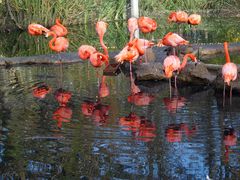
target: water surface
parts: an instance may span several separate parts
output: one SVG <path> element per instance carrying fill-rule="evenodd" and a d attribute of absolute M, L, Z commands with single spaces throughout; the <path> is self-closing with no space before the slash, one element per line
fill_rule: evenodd
<path fill-rule="evenodd" d="M 70 65 L 64 65 L 61 73 L 61 65 L 49 66 L 27 66 L 13 67 L 9 69 L 1 68 L 0 72 L 1 132 L 0 149 L 1 175 L 3 179 L 7 177 L 26 178 L 60 178 L 101 177 L 105 179 L 112 179 L 117 178 L 122 179 L 141 178 L 157 179 L 162 178 L 185 179 L 204 179 L 208 176 L 215 179 L 236 179 L 240 172 L 239 139 L 240 126 L 239 97 L 234 97 L 231 107 L 227 98 L 225 107 L 222 106 L 222 98 L 215 95 L 214 91 L 210 89 L 201 90 L 197 87 L 179 87 L 179 92 L 170 99 L 169 94 L 168 83 L 160 82 L 154 84 L 154 91 L 145 86 L 134 84 L 142 91 L 134 94 L 130 89 L 130 79 L 123 74 L 116 76 L 107 76 L 105 84 L 109 89 L 110 94 L 101 98 L 98 90 L 102 79 L 102 72 L 98 72 L 86 63 L 79 63 Z M 33 93 L 36 88 L 46 86 L 51 90 L 42 97 Z M 71 95 L 69 100 L 58 100 L 58 92 Z"/>

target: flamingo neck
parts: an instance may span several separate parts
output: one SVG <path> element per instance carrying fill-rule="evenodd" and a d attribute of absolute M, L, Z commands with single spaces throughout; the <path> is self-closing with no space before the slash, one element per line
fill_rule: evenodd
<path fill-rule="evenodd" d="M 66 34 L 69 32 L 67 30 L 66 27 L 61 24 L 60 19 L 56 19 L 56 24 L 62 28 L 63 29 L 63 33 Z"/>
<path fill-rule="evenodd" d="M 49 37 L 50 36 L 54 36 L 53 37 L 49 42 L 49 47 L 53 50 L 55 50 L 56 49 L 55 42 L 57 38 L 57 35 L 52 31 L 50 32 L 48 32 Z"/>
<path fill-rule="evenodd" d="M 224 49 L 225 53 L 226 63 L 230 63 L 230 57 L 228 49 L 228 43 L 226 42 L 224 42 Z"/>
<path fill-rule="evenodd" d="M 183 60 L 180 66 L 180 70 L 184 69 L 185 65 L 186 66 L 188 58 L 190 58 L 194 63 L 196 61 L 196 57 L 192 54 L 185 54 L 185 57 L 184 55 Z"/>
<path fill-rule="evenodd" d="M 109 57 L 108 52 L 107 46 L 104 44 L 103 39 L 103 35 L 99 35 L 100 43 L 104 51 L 104 54 L 108 57 Z"/>
<path fill-rule="evenodd" d="M 134 31 L 130 32 L 130 38 L 129 42 L 131 42 L 133 40 L 134 36 Z"/>

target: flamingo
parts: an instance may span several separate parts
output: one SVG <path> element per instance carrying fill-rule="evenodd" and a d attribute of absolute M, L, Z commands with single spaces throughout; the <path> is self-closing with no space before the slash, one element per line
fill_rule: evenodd
<path fill-rule="evenodd" d="M 51 31 L 45 27 L 39 24 L 33 23 L 31 24 L 29 24 L 28 27 L 28 33 L 31 35 L 44 35 L 42 34 L 49 32 L 47 31 Z"/>
<path fill-rule="evenodd" d="M 160 40 L 157 45 L 159 47 L 166 46 L 170 46 L 175 47 L 181 45 L 188 45 L 189 43 L 189 41 L 187 41 L 177 34 L 175 33 L 170 32 L 164 36 L 163 39 Z"/>
<path fill-rule="evenodd" d="M 177 88 L 176 80 L 177 78 L 177 74 L 179 74 L 181 70 L 183 70 L 187 63 L 187 59 L 190 58 L 193 62 L 197 63 L 197 59 L 194 55 L 190 53 L 191 54 L 186 54 L 184 55 L 182 63 L 180 65 L 180 60 L 177 56 L 173 55 L 167 56 L 164 60 L 163 65 L 163 69 L 165 76 L 165 77 L 169 79 L 170 95 L 171 97 L 171 78 L 174 72 L 176 72 L 175 77 L 175 88 Z"/>
<path fill-rule="evenodd" d="M 67 39 L 64 37 L 57 37 L 57 34 L 55 32 L 51 31 L 50 31 L 46 33 L 46 37 L 53 36 L 53 38 L 49 41 L 49 45 L 50 49 L 58 53 L 65 51 L 66 51 L 69 46 L 69 42 L 68 39 Z"/>
<path fill-rule="evenodd" d="M 143 17 L 139 17 L 138 20 L 138 26 L 140 30 L 144 33 L 149 33 L 155 31 L 157 29 L 157 25 L 156 21 L 148 17 L 142 16 Z"/>
<path fill-rule="evenodd" d="M 187 23 L 188 21 L 188 14 L 186 12 L 182 11 L 178 11 L 176 12 L 171 12 L 168 18 L 169 23 L 170 22 L 183 23 Z"/>
<path fill-rule="evenodd" d="M 229 87 L 230 85 L 230 102 L 231 104 L 232 92 L 232 88 L 231 81 L 233 81 L 237 79 L 237 68 L 236 64 L 235 64 L 231 62 L 230 61 L 230 56 L 228 50 L 228 43 L 226 42 L 224 42 L 224 47 L 226 62 L 223 66 L 222 69 L 222 76 L 224 80 L 223 98 L 223 106 L 225 103 L 225 85 L 226 83 Z"/>
<path fill-rule="evenodd" d="M 78 55 L 82 60 L 86 60 L 90 58 L 90 56 L 94 53 L 98 51 L 92 46 L 88 45 L 81 45 L 78 50 Z"/>
<path fill-rule="evenodd" d="M 98 34 L 100 42 L 101 45 L 104 51 L 105 56 L 107 56 L 107 59 L 109 57 L 108 52 L 107 46 L 105 45 L 103 41 L 103 37 L 106 32 L 108 25 L 108 24 L 103 21 L 98 21 L 96 24 L 96 30 Z"/>
<path fill-rule="evenodd" d="M 193 25 L 197 25 L 201 23 L 201 15 L 195 14 L 191 14 L 188 18 L 188 24 Z"/>
<path fill-rule="evenodd" d="M 68 33 L 68 31 L 66 27 L 61 24 L 60 19 L 57 18 L 55 22 L 56 24 L 51 27 L 50 30 L 55 32 L 58 37 L 66 36 Z"/>
<path fill-rule="evenodd" d="M 104 51 L 104 54 L 97 51 L 92 53 L 90 56 L 90 59 L 89 59 L 92 65 L 97 68 L 102 66 L 104 64 L 107 66 L 109 63 L 109 56 L 107 47 L 104 43 L 103 41 L 103 37 L 106 32 L 106 31 L 108 24 L 103 21 L 98 21 L 96 24 L 96 30 L 98 34 L 100 42 L 101 45 Z"/>
<path fill-rule="evenodd" d="M 130 33 L 130 38 L 129 42 L 133 40 L 134 36 L 134 32 L 138 29 L 138 19 L 134 17 L 132 17 L 128 19 L 128 29 Z"/>

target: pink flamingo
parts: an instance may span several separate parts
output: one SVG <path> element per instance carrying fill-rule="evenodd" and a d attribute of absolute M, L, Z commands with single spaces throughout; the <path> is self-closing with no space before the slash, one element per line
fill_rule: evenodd
<path fill-rule="evenodd" d="M 188 14 L 186 12 L 182 11 L 178 11 L 176 12 L 171 12 L 168 18 L 169 23 L 170 22 L 183 23 L 187 23 L 188 21 Z"/>
<path fill-rule="evenodd" d="M 50 30 L 39 24 L 33 23 L 31 24 L 29 24 L 28 27 L 28 33 L 31 35 L 44 35 L 42 34 L 49 32 L 47 31 L 51 31 Z"/>
<path fill-rule="evenodd" d="M 233 81 L 237 79 L 237 68 L 236 64 L 235 64 L 231 62 L 230 61 L 230 56 L 228 50 L 228 43 L 226 42 L 224 42 L 224 47 L 226 62 L 223 66 L 222 69 L 222 76 L 224 80 L 224 84 L 223 97 L 223 106 L 225 103 L 225 84 L 226 82 L 229 87 L 230 85 L 230 102 L 231 104 L 232 94 L 232 88 L 231 81 Z"/>
<path fill-rule="evenodd" d="M 128 19 L 128 29 L 130 33 L 130 38 L 129 42 L 133 40 L 134 36 L 134 32 L 138 29 L 138 22 L 137 18 L 133 17 L 132 17 Z"/>
<path fill-rule="evenodd" d="M 100 53 L 101 52 L 96 52 L 92 53 L 89 60 L 90 60 L 91 64 L 95 67 L 100 67 L 105 63 L 106 67 L 107 66 L 109 62 L 108 61 L 109 56 L 107 47 L 104 43 L 103 41 L 103 37 L 106 32 L 106 31 L 108 24 L 103 21 L 98 21 L 96 24 L 96 30 L 98 34 L 100 42 L 101 45 L 104 51 L 104 54 Z"/>
<path fill-rule="evenodd" d="M 69 42 L 68 39 L 67 39 L 64 37 L 57 37 L 56 33 L 52 31 L 48 31 L 46 34 L 46 37 L 53 36 L 53 38 L 49 41 L 49 45 L 50 49 L 58 53 L 65 51 L 66 51 L 69 46 Z"/>
<path fill-rule="evenodd" d="M 86 60 L 90 58 L 90 56 L 94 53 L 98 51 L 92 46 L 88 45 L 81 45 L 78 50 L 78 55 L 82 60 Z"/>
<path fill-rule="evenodd" d="M 168 34 L 163 37 L 163 39 L 162 39 L 158 42 L 157 46 L 161 47 L 164 46 L 170 46 L 175 47 L 181 45 L 188 45 L 189 43 L 189 41 L 187 41 L 177 34 L 175 33 L 169 32 Z"/>
<path fill-rule="evenodd" d="M 193 25 L 197 25 L 201 23 L 201 16 L 197 14 L 191 14 L 188 18 L 188 24 Z"/>
<path fill-rule="evenodd" d="M 174 74 L 175 78 L 175 88 L 177 88 L 176 80 L 177 78 L 177 74 L 179 74 L 181 70 L 185 67 L 187 63 L 187 59 L 190 58 L 193 62 L 197 63 L 197 58 L 192 54 L 185 54 L 185 57 L 184 55 L 182 63 L 180 63 L 180 59 L 177 56 L 173 55 L 167 56 L 164 60 L 163 65 L 163 69 L 165 76 L 165 77 L 169 79 L 170 95 L 171 97 L 171 78 L 174 72 L 176 72 L 176 74 Z"/>
<path fill-rule="evenodd" d="M 138 26 L 140 30 L 144 33 L 149 33 L 155 31 L 157 29 L 157 25 L 156 21 L 148 17 L 141 16 L 143 17 L 139 17 L 138 20 Z"/>
<path fill-rule="evenodd" d="M 57 18 L 55 22 L 57 23 L 51 27 L 50 30 L 55 32 L 58 37 L 66 36 L 68 33 L 68 31 L 66 27 L 61 24 L 60 19 Z"/>

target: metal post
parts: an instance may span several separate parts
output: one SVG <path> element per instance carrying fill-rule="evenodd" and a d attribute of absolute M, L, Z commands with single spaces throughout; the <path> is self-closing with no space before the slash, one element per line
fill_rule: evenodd
<path fill-rule="evenodd" d="M 137 0 L 131 0 L 131 16 L 134 17 L 138 18 L 139 16 L 139 1 Z"/>
<path fill-rule="evenodd" d="M 139 16 L 139 0 L 131 0 L 131 7 L 130 5 L 131 11 L 131 17 L 133 17 L 138 18 Z M 136 30 L 134 35 L 135 35 L 136 38 L 139 38 L 139 30 Z"/>

